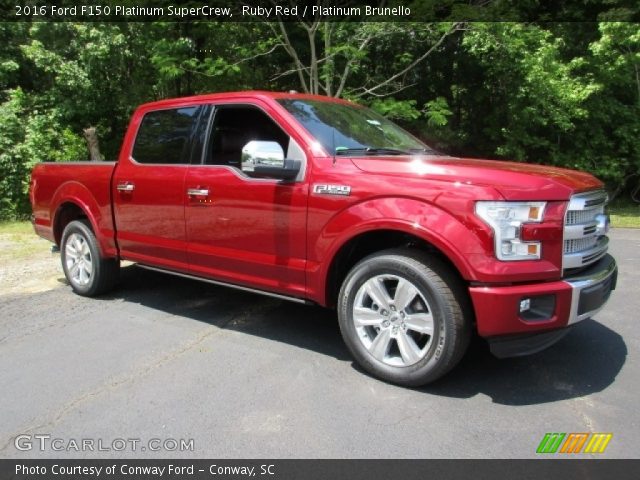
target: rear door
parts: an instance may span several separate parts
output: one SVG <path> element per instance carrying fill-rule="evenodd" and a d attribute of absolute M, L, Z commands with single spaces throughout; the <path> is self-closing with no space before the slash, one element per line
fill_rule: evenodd
<path fill-rule="evenodd" d="M 308 189 L 302 172 L 299 181 L 285 182 L 274 179 L 254 178 L 241 171 L 241 152 L 244 145 L 253 139 L 279 142 L 287 157 L 298 159 L 305 165 L 306 157 L 295 138 L 283 129 L 266 107 L 249 103 L 227 104 L 215 106 L 201 164 L 189 166 L 185 184 L 188 194 L 185 213 L 190 269 L 195 274 L 228 282 L 295 296 L 304 296 L 306 252 L 306 210 Z"/>
<path fill-rule="evenodd" d="M 183 271 L 187 269 L 185 222 L 185 180 L 197 124 L 205 109 L 197 104 L 145 112 L 140 122 L 134 143 L 126 158 L 121 158 L 114 174 L 112 184 L 118 244 L 123 258 L 142 263 Z"/>

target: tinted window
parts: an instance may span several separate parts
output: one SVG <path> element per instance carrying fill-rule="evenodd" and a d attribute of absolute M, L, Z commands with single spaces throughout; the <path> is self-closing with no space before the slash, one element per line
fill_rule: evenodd
<path fill-rule="evenodd" d="M 204 163 L 218 165 L 226 165 L 240 168 L 242 148 L 249 142 L 253 140 L 275 141 L 280 144 L 284 152 L 288 152 L 289 136 L 265 113 L 257 107 L 242 105 L 226 105 L 218 107 L 214 115 L 213 125 L 209 145 L 208 152 Z"/>
<path fill-rule="evenodd" d="M 189 137 L 197 119 L 198 106 L 150 112 L 145 115 L 138 131 L 132 155 L 135 160 L 140 163 L 175 164 L 188 163 L 188 154 L 187 150 Z"/>

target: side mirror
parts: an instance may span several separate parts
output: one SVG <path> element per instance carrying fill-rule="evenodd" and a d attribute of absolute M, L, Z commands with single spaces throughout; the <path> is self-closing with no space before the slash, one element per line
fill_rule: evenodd
<path fill-rule="evenodd" d="M 299 172 L 301 166 L 299 161 L 295 160 L 285 159 L 284 153 L 282 148 L 277 142 L 271 141 L 259 141 L 255 140 L 247 143 L 242 149 L 241 162 L 241 168 L 243 172 L 251 174 L 254 176 L 279 178 L 290 180 L 295 179 Z"/>

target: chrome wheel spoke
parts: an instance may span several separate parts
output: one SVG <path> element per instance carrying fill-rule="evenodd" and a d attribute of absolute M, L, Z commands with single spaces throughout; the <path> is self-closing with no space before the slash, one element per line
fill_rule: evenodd
<path fill-rule="evenodd" d="M 85 267 L 84 266 L 84 262 L 81 262 L 79 271 L 78 276 L 78 280 L 82 286 L 83 285 L 86 284 L 89 280 L 89 276 Z"/>
<path fill-rule="evenodd" d="M 434 329 L 433 318 L 430 313 L 417 313 L 406 316 L 404 320 L 407 329 L 423 334 L 432 335 Z"/>
<path fill-rule="evenodd" d="M 74 246 L 70 243 L 68 243 L 65 248 L 66 256 L 72 258 L 70 259 L 74 259 L 78 257 L 78 253 Z"/>
<path fill-rule="evenodd" d="M 384 329 L 380 331 L 371 344 L 369 348 L 370 353 L 378 360 L 383 361 L 388 353 L 391 341 L 391 334 L 389 329 Z"/>
<path fill-rule="evenodd" d="M 74 262 L 71 267 L 69 271 L 70 276 L 74 279 L 80 278 L 79 277 L 79 273 L 80 263 L 78 262 Z"/>
<path fill-rule="evenodd" d="M 413 339 L 404 331 L 400 331 L 396 337 L 398 346 L 402 359 L 406 365 L 410 365 L 415 363 L 419 361 L 422 357 L 421 350 L 415 343 Z"/>
<path fill-rule="evenodd" d="M 399 310 L 403 310 L 409 306 L 413 301 L 418 294 L 418 290 L 409 281 L 399 278 L 394 297 L 394 301 L 395 307 Z"/>
<path fill-rule="evenodd" d="M 85 271 L 86 271 L 89 276 L 92 274 L 92 264 L 90 259 L 88 260 L 85 259 L 84 264 Z"/>
<path fill-rule="evenodd" d="M 372 326 L 376 326 L 381 324 L 382 318 L 380 313 L 372 309 L 365 307 L 355 307 L 353 313 L 353 319 L 356 327 Z"/>
<path fill-rule="evenodd" d="M 365 290 L 373 302 L 380 307 L 385 309 L 389 309 L 391 299 L 386 289 L 378 277 L 374 277 L 365 283 Z"/>

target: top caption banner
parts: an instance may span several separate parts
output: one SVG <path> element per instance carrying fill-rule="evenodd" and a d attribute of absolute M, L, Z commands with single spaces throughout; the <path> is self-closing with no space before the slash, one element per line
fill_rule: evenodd
<path fill-rule="evenodd" d="M 102 1 L 63 0 L 15 2 L 0 0 L 0 21 L 139 22 L 161 21 L 186 22 L 192 21 L 265 22 L 313 22 L 318 21 L 341 22 L 368 22 L 501 21 L 538 22 L 567 22 L 612 20 L 619 21 L 639 21 L 640 10 L 635 3 L 624 0 L 604 0 L 587 2 L 588 8 L 583 0 L 531 0 L 526 7 L 507 0 L 432 0 L 359 2 L 342 0 L 301 2 L 276 0 L 235 2 L 230 0 L 200 0 L 184 2 L 136 0 Z"/>

